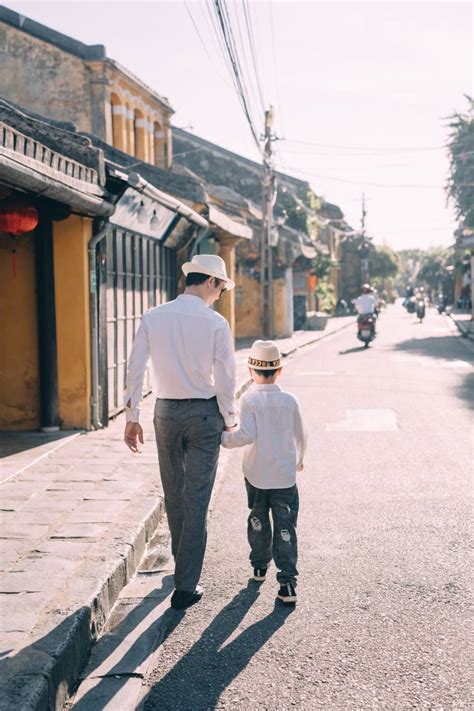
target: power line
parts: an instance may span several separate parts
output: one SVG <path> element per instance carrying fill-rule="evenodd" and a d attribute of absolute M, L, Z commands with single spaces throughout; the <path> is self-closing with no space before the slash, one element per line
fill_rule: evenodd
<path fill-rule="evenodd" d="M 241 75 L 240 64 L 238 58 L 235 54 L 235 41 L 233 44 L 233 34 L 231 29 L 228 25 L 230 21 L 226 12 L 224 0 L 213 0 L 217 19 L 220 26 L 225 45 L 231 64 L 235 87 L 242 107 L 251 131 L 255 143 L 258 148 L 259 152 L 261 152 L 260 144 L 251 114 L 247 92 L 246 92 Z"/>
<path fill-rule="evenodd" d="M 397 148 L 389 147 L 376 147 L 372 146 L 368 147 L 340 145 L 331 145 L 320 143 L 285 138 L 284 140 L 289 143 L 294 143 L 303 145 L 312 146 L 328 149 L 357 150 L 375 152 L 401 152 L 442 150 L 447 148 L 448 146 L 444 145 L 440 146 L 413 147 L 401 147 Z"/>
<path fill-rule="evenodd" d="M 294 173 L 305 176 L 310 176 L 325 180 L 331 180 L 337 182 L 361 186 L 362 187 L 367 186 L 385 188 L 409 188 L 414 189 L 418 188 L 423 189 L 443 189 L 443 185 L 403 184 L 389 184 L 367 181 L 357 181 L 314 173 L 310 171 L 302 171 L 287 165 L 287 169 Z M 462 187 L 469 187 L 471 184 L 467 184 Z"/>
<path fill-rule="evenodd" d="M 250 13 L 250 8 L 248 7 L 247 0 L 242 0 L 242 3 L 249 42 L 250 49 L 256 80 L 256 82 L 262 109 L 264 112 L 266 104 L 260 79 L 260 74 L 257 59 L 257 55 L 255 41 Z"/>
<path fill-rule="evenodd" d="M 184 0 L 185 8 L 190 18 L 195 30 L 202 45 L 213 67 L 215 67 L 215 61 L 211 55 L 209 50 L 202 36 L 198 26 L 190 9 L 188 3 Z M 228 86 L 228 81 L 227 81 L 224 76 L 219 73 L 219 75 Z"/>

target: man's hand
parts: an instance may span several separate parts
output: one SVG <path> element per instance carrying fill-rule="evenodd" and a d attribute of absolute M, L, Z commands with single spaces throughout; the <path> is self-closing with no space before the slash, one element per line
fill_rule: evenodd
<path fill-rule="evenodd" d="M 142 428 L 139 423 L 131 422 L 127 422 L 125 427 L 124 440 L 126 444 L 133 453 L 139 453 L 138 445 L 138 441 L 142 444 L 144 444 L 143 432 Z"/>
<path fill-rule="evenodd" d="M 237 424 L 234 425 L 230 427 L 225 426 L 223 432 L 228 432 L 232 431 L 237 428 Z"/>
<path fill-rule="evenodd" d="M 304 466 L 303 463 L 297 465 L 296 470 L 298 472 L 302 472 L 304 470 Z"/>

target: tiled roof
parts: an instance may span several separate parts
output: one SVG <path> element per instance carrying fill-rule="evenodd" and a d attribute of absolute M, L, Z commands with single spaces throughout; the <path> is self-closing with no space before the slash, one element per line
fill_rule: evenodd
<path fill-rule="evenodd" d="M 94 145 L 103 150 L 106 160 L 110 163 L 125 170 L 133 170 L 157 188 L 176 197 L 196 203 L 204 204 L 206 200 L 206 194 L 201 182 L 192 177 L 157 167 L 141 161 L 137 161 L 135 157 L 123 152 L 92 135 L 87 134 Z"/>

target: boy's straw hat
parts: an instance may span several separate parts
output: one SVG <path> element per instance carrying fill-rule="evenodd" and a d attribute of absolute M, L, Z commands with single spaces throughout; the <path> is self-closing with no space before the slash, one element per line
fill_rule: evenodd
<path fill-rule="evenodd" d="M 276 370 L 282 367 L 281 356 L 279 349 L 276 343 L 272 341 L 257 340 L 252 345 L 248 360 L 248 365 L 255 370 Z"/>
<path fill-rule="evenodd" d="M 224 281 L 226 285 L 226 289 L 229 290 L 235 287 L 235 283 L 227 275 L 225 262 L 220 256 L 216 255 L 203 254 L 201 255 L 195 255 L 190 262 L 183 263 L 182 270 L 185 275 L 191 273 L 198 273 L 208 275 Z"/>

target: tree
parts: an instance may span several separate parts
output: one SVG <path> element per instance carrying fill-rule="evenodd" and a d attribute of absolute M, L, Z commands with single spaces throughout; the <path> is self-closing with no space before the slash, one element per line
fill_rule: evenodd
<path fill-rule="evenodd" d="M 469 104 L 469 111 L 464 114 L 456 112 L 451 116 L 449 126 L 451 130 L 449 143 L 450 159 L 450 172 L 447 189 L 448 195 L 455 204 L 457 216 L 464 221 L 466 227 L 474 228 L 474 122 L 473 115 L 474 103 L 472 97 L 466 97 Z"/>
<path fill-rule="evenodd" d="M 452 250 L 441 248 L 434 248 L 424 255 L 417 277 L 418 283 L 423 283 L 430 288 L 436 291 L 440 290 L 452 297 L 454 277 L 454 255 Z"/>
<path fill-rule="evenodd" d="M 395 277 L 400 272 L 400 261 L 397 253 L 387 246 L 375 246 L 374 250 L 370 253 L 369 260 L 369 272 L 372 280 L 378 281 L 381 286 L 386 279 Z"/>

